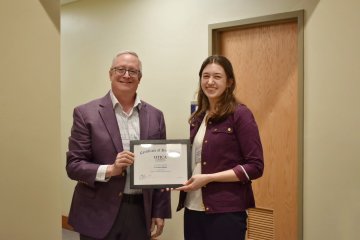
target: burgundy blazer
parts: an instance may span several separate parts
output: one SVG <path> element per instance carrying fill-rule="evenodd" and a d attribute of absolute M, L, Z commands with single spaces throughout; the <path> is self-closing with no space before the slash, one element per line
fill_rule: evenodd
<path fill-rule="evenodd" d="M 233 169 L 240 181 L 238 182 L 212 182 L 201 188 L 205 213 L 213 213 L 236 212 L 243 211 L 249 208 L 255 207 L 255 201 L 251 185 L 251 181 L 262 176 L 264 169 L 263 151 L 258 128 L 254 117 L 251 111 L 243 104 L 240 104 L 236 107 L 235 112 L 222 121 L 218 122 L 209 121 L 207 125 L 202 147 L 201 160 L 201 170 L 203 174 L 209 174 L 223 171 Z M 190 139 L 192 144 L 201 124 L 205 114 L 191 121 L 190 130 Z M 178 211 L 183 208 L 186 197 L 186 193 L 182 191 L 179 198 Z M 249 180 L 241 168 L 244 168 L 249 178 Z"/>
<path fill-rule="evenodd" d="M 79 233 L 95 238 L 104 238 L 110 230 L 118 213 L 122 198 L 122 193 L 125 185 L 126 175 L 112 177 L 108 182 L 99 182 L 95 181 L 97 170 L 100 165 L 113 163 L 117 154 L 123 150 L 122 141 L 109 92 L 107 95 L 101 98 L 79 106 L 74 109 L 73 116 L 73 124 L 68 148 L 66 170 L 69 177 L 77 182 L 74 192 L 69 214 L 69 224 Z M 143 101 L 139 110 L 140 126 L 140 139 L 166 139 L 166 132 L 163 114 L 164 113 Z M 170 192 L 148 189 L 143 189 L 144 206 L 147 228 L 150 234 L 151 218 L 155 217 L 162 218 L 171 218 Z"/>

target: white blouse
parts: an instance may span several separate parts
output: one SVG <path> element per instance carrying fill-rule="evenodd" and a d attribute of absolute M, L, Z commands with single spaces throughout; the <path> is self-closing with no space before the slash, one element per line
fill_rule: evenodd
<path fill-rule="evenodd" d="M 193 171 L 192 175 L 199 174 L 201 174 L 201 156 L 203 141 L 206 130 L 206 125 L 205 120 L 207 116 L 207 114 L 206 114 L 196 135 L 193 142 L 192 149 L 192 167 Z M 193 191 L 188 192 L 186 198 L 185 203 L 185 207 L 191 210 L 200 211 L 205 211 L 204 204 L 203 204 L 201 188 L 200 189 Z"/>

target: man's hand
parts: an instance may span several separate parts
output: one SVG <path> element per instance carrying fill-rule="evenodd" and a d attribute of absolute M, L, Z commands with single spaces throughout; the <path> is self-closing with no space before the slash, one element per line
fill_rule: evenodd
<path fill-rule="evenodd" d="M 159 236 L 162 234 L 163 230 L 165 224 L 164 219 L 160 218 L 152 218 L 152 222 L 150 232 L 151 230 L 151 239 L 154 240 Z"/>
<path fill-rule="evenodd" d="M 106 173 L 106 177 L 108 178 L 109 177 L 120 175 L 127 167 L 132 165 L 134 161 L 134 155 L 132 152 L 128 151 L 125 151 L 118 153 L 114 162 L 114 164 L 108 166 Z"/>

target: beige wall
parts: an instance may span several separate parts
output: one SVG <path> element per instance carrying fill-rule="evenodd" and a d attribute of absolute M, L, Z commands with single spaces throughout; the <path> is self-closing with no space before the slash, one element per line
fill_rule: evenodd
<path fill-rule="evenodd" d="M 0 112 L 0 160 L 1 164 L 0 185 L 0 239 L 24 240 L 61 239 L 61 187 L 60 130 L 60 35 L 57 29 L 39 1 L 19 0 L 21 1 L 4 0 L 0 1 L 0 27 L 1 31 L 0 46 Z"/>
<path fill-rule="evenodd" d="M 305 38 L 304 141 L 304 239 L 360 239 L 360 232 L 356 229 L 360 212 L 360 189 L 359 132 L 360 112 L 355 104 L 360 102 L 359 88 L 360 62 L 360 36 L 356 25 L 360 20 L 360 2 L 353 0 L 338 1 L 334 0 L 321 1 L 317 0 L 251 0 L 186 0 L 182 1 L 170 0 L 133 0 L 129 1 L 109 0 L 82 0 L 62 7 L 61 60 L 61 114 L 62 194 L 63 201 L 62 214 L 67 215 L 74 185 L 65 175 L 65 153 L 72 120 L 71 116 L 73 107 L 88 100 L 104 95 L 109 88 L 107 73 L 113 54 L 119 50 L 130 49 L 138 52 L 143 61 L 144 74 L 140 87 L 140 93 L 143 99 L 164 110 L 169 138 L 186 138 L 188 134 L 187 118 L 189 114 L 189 103 L 193 98 L 197 84 L 197 75 L 201 62 L 208 54 L 208 24 L 224 22 L 305 9 Z M 167 240 L 182 240 L 182 212 L 176 214 L 177 193 L 173 193 L 173 219 L 168 221 L 162 239 Z"/>

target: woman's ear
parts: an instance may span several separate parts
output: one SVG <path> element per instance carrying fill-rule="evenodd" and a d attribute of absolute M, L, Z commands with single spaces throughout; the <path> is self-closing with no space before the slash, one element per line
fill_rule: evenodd
<path fill-rule="evenodd" d="M 229 78 L 227 82 L 227 87 L 230 88 L 234 83 L 234 79 L 233 78 Z"/>

